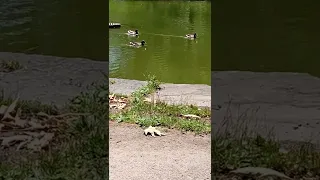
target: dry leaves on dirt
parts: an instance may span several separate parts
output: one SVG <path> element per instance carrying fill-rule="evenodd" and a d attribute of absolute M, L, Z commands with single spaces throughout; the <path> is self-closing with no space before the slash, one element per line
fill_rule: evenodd
<path fill-rule="evenodd" d="M 19 98 L 16 98 L 9 106 L 3 105 L 0 108 L 0 148 L 16 147 L 16 151 L 25 148 L 35 151 L 39 151 L 50 143 L 59 129 L 58 128 L 66 125 L 68 121 L 73 120 L 78 117 L 87 114 L 74 113 L 70 113 L 58 115 L 49 115 L 43 112 L 40 112 L 36 114 L 29 115 L 23 114 L 22 110 L 17 105 Z"/>
<path fill-rule="evenodd" d="M 128 103 L 128 99 L 124 97 L 118 97 L 113 94 L 111 95 L 109 95 L 109 108 L 114 109 L 120 109 L 120 110 L 125 108 L 126 107 Z"/>

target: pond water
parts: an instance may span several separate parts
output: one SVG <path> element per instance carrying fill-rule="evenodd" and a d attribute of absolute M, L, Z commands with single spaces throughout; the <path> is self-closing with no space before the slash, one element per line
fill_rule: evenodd
<path fill-rule="evenodd" d="M 213 51 L 212 70 L 216 71 L 223 70 L 269 71 L 298 72 L 308 73 L 320 77 L 320 32 L 320 24 L 318 23 L 320 16 L 320 12 L 318 9 L 320 1 L 308 1 L 288 0 L 280 1 L 250 0 L 248 1 L 233 1 L 232 5 L 226 1 L 219 1 L 212 6 L 213 18 L 212 32 L 213 34 Z"/>
<path fill-rule="evenodd" d="M 211 2 L 203 2 L 192 1 L 194 2 L 178 1 L 129 1 L 109 0 L 109 22 L 118 22 L 122 24 L 121 29 L 109 29 L 109 63 L 110 77 L 132 79 L 145 80 L 147 75 L 154 75 L 163 82 L 174 83 L 205 84 L 210 84 L 211 50 Z M 145 46 L 140 48 L 136 48 L 128 46 L 129 41 L 140 42 L 143 40 L 146 42 Z M 137 28 L 139 32 L 139 36 L 129 36 L 125 34 L 128 30 L 135 30 Z M 198 36 L 195 40 L 185 39 L 184 35 L 196 32 Z"/>
<path fill-rule="evenodd" d="M 88 58 L 94 60 L 106 61 L 108 59 L 107 42 L 107 31 L 105 11 L 106 8 L 96 4 L 92 4 L 93 7 L 88 8 L 88 2 L 84 0 L 43 0 L 39 1 L 29 0 L 0 0 L 0 51 L 15 52 L 49 55 L 65 57 L 77 57 Z"/>

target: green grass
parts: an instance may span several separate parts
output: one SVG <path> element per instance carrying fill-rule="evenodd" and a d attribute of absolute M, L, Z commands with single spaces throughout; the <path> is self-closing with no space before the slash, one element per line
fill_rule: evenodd
<path fill-rule="evenodd" d="M 283 142 L 277 141 L 273 135 L 272 130 L 268 130 L 267 136 L 253 130 L 249 130 L 249 125 L 250 123 L 248 119 L 240 118 L 233 124 L 229 118 L 226 118 L 224 123 L 226 125 L 220 129 L 224 131 L 214 132 L 212 143 L 212 168 L 214 176 L 219 177 L 222 179 L 226 179 L 231 178 L 227 176 L 230 171 L 240 168 L 247 167 L 260 167 L 269 168 L 285 174 L 286 175 L 292 178 L 297 178 L 320 177 L 320 152 L 316 150 L 312 144 L 307 142 L 292 142 L 292 147 L 288 147 L 285 151 L 283 148 Z"/>
<path fill-rule="evenodd" d="M 108 103 L 108 84 L 99 86 L 95 85 L 86 93 L 82 93 L 70 102 L 63 111 L 89 113 L 90 115 L 73 121 L 69 124 L 68 128 L 63 130 L 58 141 L 52 144 L 47 151 L 41 152 L 38 158 L 22 160 L 14 163 L 0 162 L 0 179 L 26 179 L 67 180 L 71 179 L 84 180 L 91 179 L 93 180 L 108 179 Z M 24 109 L 31 112 L 44 111 L 54 114 L 60 113 L 55 107 L 43 105 L 29 101 L 22 101 L 18 104 Z M 2 98 L 0 104 L 10 104 L 11 100 L 6 100 Z"/>
<path fill-rule="evenodd" d="M 153 103 L 145 102 L 144 100 L 146 96 L 156 92 L 156 90 L 160 88 L 160 82 L 153 76 L 149 76 L 147 85 L 141 88 L 135 92 L 129 97 L 129 101 L 128 108 L 119 112 L 110 114 L 110 119 L 119 122 L 125 122 L 134 123 L 139 125 L 143 127 L 154 126 L 161 126 L 169 128 L 173 128 L 182 130 L 187 131 L 191 131 L 197 133 L 211 133 L 211 128 L 210 121 L 211 112 L 209 108 L 199 108 L 195 106 L 189 105 L 169 105 L 161 102 Z M 187 119 L 182 117 L 181 114 L 191 114 L 196 115 L 201 117 L 201 119 Z"/>
<path fill-rule="evenodd" d="M 21 108 L 22 111 L 27 114 L 37 113 L 40 112 L 44 112 L 51 115 L 55 115 L 58 114 L 58 108 L 54 105 L 49 105 L 40 103 L 42 102 L 36 101 L 30 101 L 20 100 L 19 102 L 18 100 L 17 106 Z M 11 104 L 14 100 L 10 98 L 5 98 L 4 93 L 4 92 L 2 89 L 0 96 L 0 106 L 3 105 L 7 105 Z"/>
<path fill-rule="evenodd" d="M 19 62 L 14 60 L 6 61 L 2 60 L 0 64 L 0 69 L 3 69 L 4 72 L 12 72 L 23 68 L 23 67 Z"/>

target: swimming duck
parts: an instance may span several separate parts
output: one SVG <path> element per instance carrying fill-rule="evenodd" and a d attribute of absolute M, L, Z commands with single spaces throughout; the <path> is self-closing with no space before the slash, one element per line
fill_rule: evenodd
<path fill-rule="evenodd" d="M 197 36 L 197 34 L 195 33 L 193 34 L 188 34 L 184 36 L 187 38 L 196 38 Z"/>
<path fill-rule="evenodd" d="M 139 35 L 138 30 L 132 31 L 133 30 L 128 30 L 127 34 L 130 35 L 138 35 L 138 33 Z"/>
<path fill-rule="evenodd" d="M 129 45 L 132 46 L 139 47 L 140 46 L 144 46 L 145 42 L 143 39 L 141 42 L 129 42 Z"/>

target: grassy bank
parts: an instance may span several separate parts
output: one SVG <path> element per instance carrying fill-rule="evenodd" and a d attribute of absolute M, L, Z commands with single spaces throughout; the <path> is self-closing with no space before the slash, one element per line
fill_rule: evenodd
<path fill-rule="evenodd" d="M 128 97 L 120 95 L 115 95 L 111 97 L 114 100 L 111 100 L 110 105 L 116 107 L 110 110 L 110 120 L 121 122 L 125 122 L 138 124 L 142 127 L 155 126 L 160 126 L 168 128 L 172 128 L 181 130 L 186 131 L 190 131 L 198 133 L 211 133 L 211 127 L 210 122 L 211 110 L 208 108 L 199 108 L 195 106 L 177 105 L 169 105 L 162 102 L 157 102 L 156 92 L 160 87 L 160 82 L 156 80 L 156 78 L 152 76 L 149 76 L 147 85 L 141 88 Z M 117 106 L 117 102 L 122 102 L 119 104 Z"/>
<path fill-rule="evenodd" d="M 18 152 L 16 146 L 11 144 L 9 147 L 2 147 L 0 154 L 1 159 L 0 170 L 0 179 L 70 179 L 85 180 L 89 179 L 98 180 L 108 178 L 108 113 L 108 103 L 107 99 L 108 89 L 108 83 L 101 85 L 94 85 L 89 89 L 88 93 L 83 93 L 73 99 L 64 108 L 59 109 L 54 106 L 44 105 L 38 102 L 26 101 L 14 101 L 14 99 L 0 99 L 0 106 L 13 107 L 9 118 L 4 118 L 4 114 L 0 115 L 0 119 L 5 119 L 0 122 L 0 126 L 2 122 L 1 138 L 6 135 L 14 137 L 30 134 L 50 134 L 54 133 L 54 137 L 51 141 L 49 145 L 43 147 L 40 152 L 30 152 L 33 151 L 22 147 Z M 22 120 L 27 120 L 29 126 L 18 124 Z M 19 119 L 9 119 L 19 116 Z M 44 115 L 51 118 L 43 118 Z"/>
<path fill-rule="evenodd" d="M 219 128 L 222 131 L 214 132 L 212 142 L 212 169 L 213 175 L 219 179 L 251 179 L 249 178 L 258 179 L 259 176 L 268 178 L 273 177 L 273 179 L 289 179 L 289 177 L 293 179 L 299 179 L 311 180 L 320 179 L 320 153 L 313 144 L 306 142 L 293 142 L 287 143 L 277 141 L 274 137 L 271 129 L 266 132 L 267 136 L 263 135 L 257 131 L 251 130 L 249 129 L 255 129 L 251 125 L 255 123 L 245 118 L 251 116 L 246 114 L 235 121 L 231 121 L 231 117 L 227 115 L 223 127 Z"/>

